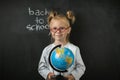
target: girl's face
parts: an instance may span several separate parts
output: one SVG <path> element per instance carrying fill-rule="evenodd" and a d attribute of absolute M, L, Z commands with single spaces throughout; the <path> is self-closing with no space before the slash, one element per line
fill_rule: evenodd
<path fill-rule="evenodd" d="M 69 33 L 70 33 L 71 29 L 72 28 L 68 26 L 67 21 L 66 21 L 63 19 L 52 19 L 50 23 L 50 31 L 53 38 L 54 39 L 56 40 L 54 41 L 63 41 L 61 42 L 66 41 L 66 38 Z"/>

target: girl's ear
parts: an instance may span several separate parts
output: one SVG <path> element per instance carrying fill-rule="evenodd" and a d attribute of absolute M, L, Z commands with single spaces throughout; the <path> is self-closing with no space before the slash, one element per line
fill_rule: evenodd
<path fill-rule="evenodd" d="M 68 33 L 69 35 L 71 31 L 71 27 L 69 27 Z"/>

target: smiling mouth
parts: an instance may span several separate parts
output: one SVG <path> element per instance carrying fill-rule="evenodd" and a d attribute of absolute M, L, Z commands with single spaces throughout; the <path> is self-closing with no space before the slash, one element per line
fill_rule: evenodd
<path fill-rule="evenodd" d="M 63 35 L 61 34 L 54 34 L 57 36 Z"/>
<path fill-rule="evenodd" d="M 62 35 L 56 35 L 54 36 L 60 37 Z"/>

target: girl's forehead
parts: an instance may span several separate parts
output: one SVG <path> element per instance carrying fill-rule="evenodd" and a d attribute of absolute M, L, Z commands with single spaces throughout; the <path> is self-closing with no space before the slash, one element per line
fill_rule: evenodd
<path fill-rule="evenodd" d="M 69 22 L 67 20 L 63 19 L 52 19 L 50 23 L 50 25 L 58 25 L 65 26 L 69 26 Z"/>

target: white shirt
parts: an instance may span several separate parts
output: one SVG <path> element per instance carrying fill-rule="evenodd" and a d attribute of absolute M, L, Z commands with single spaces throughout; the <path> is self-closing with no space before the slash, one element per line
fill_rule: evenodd
<path fill-rule="evenodd" d="M 64 47 L 68 48 L 73 52 L 74 56 L 74 64 L 66 71 L 68 72 L 61 73 L 62 74 L 61 75 L 65 76 L 71 74 L 74 76 L 75 80 L 79 80 L 80 78 L 84 73 L 86 68 L 84 64 L 80 53 L 80 49 L 76 46 L 73 44 L 68 42 Z M 42 53 L 40 61 L 38 67 L 38 71 L 41 76 L 45 79 L 47 79 L 47 76 L 49 72 L 53 72 L 55 75 L 59 75 L 60 74 L 60 72 L 55 71 L 50 65 L 49 62 L 49 57 L 50 51 L 57 45 L 51 44 L 46 47 L 44 49 Z"/>

